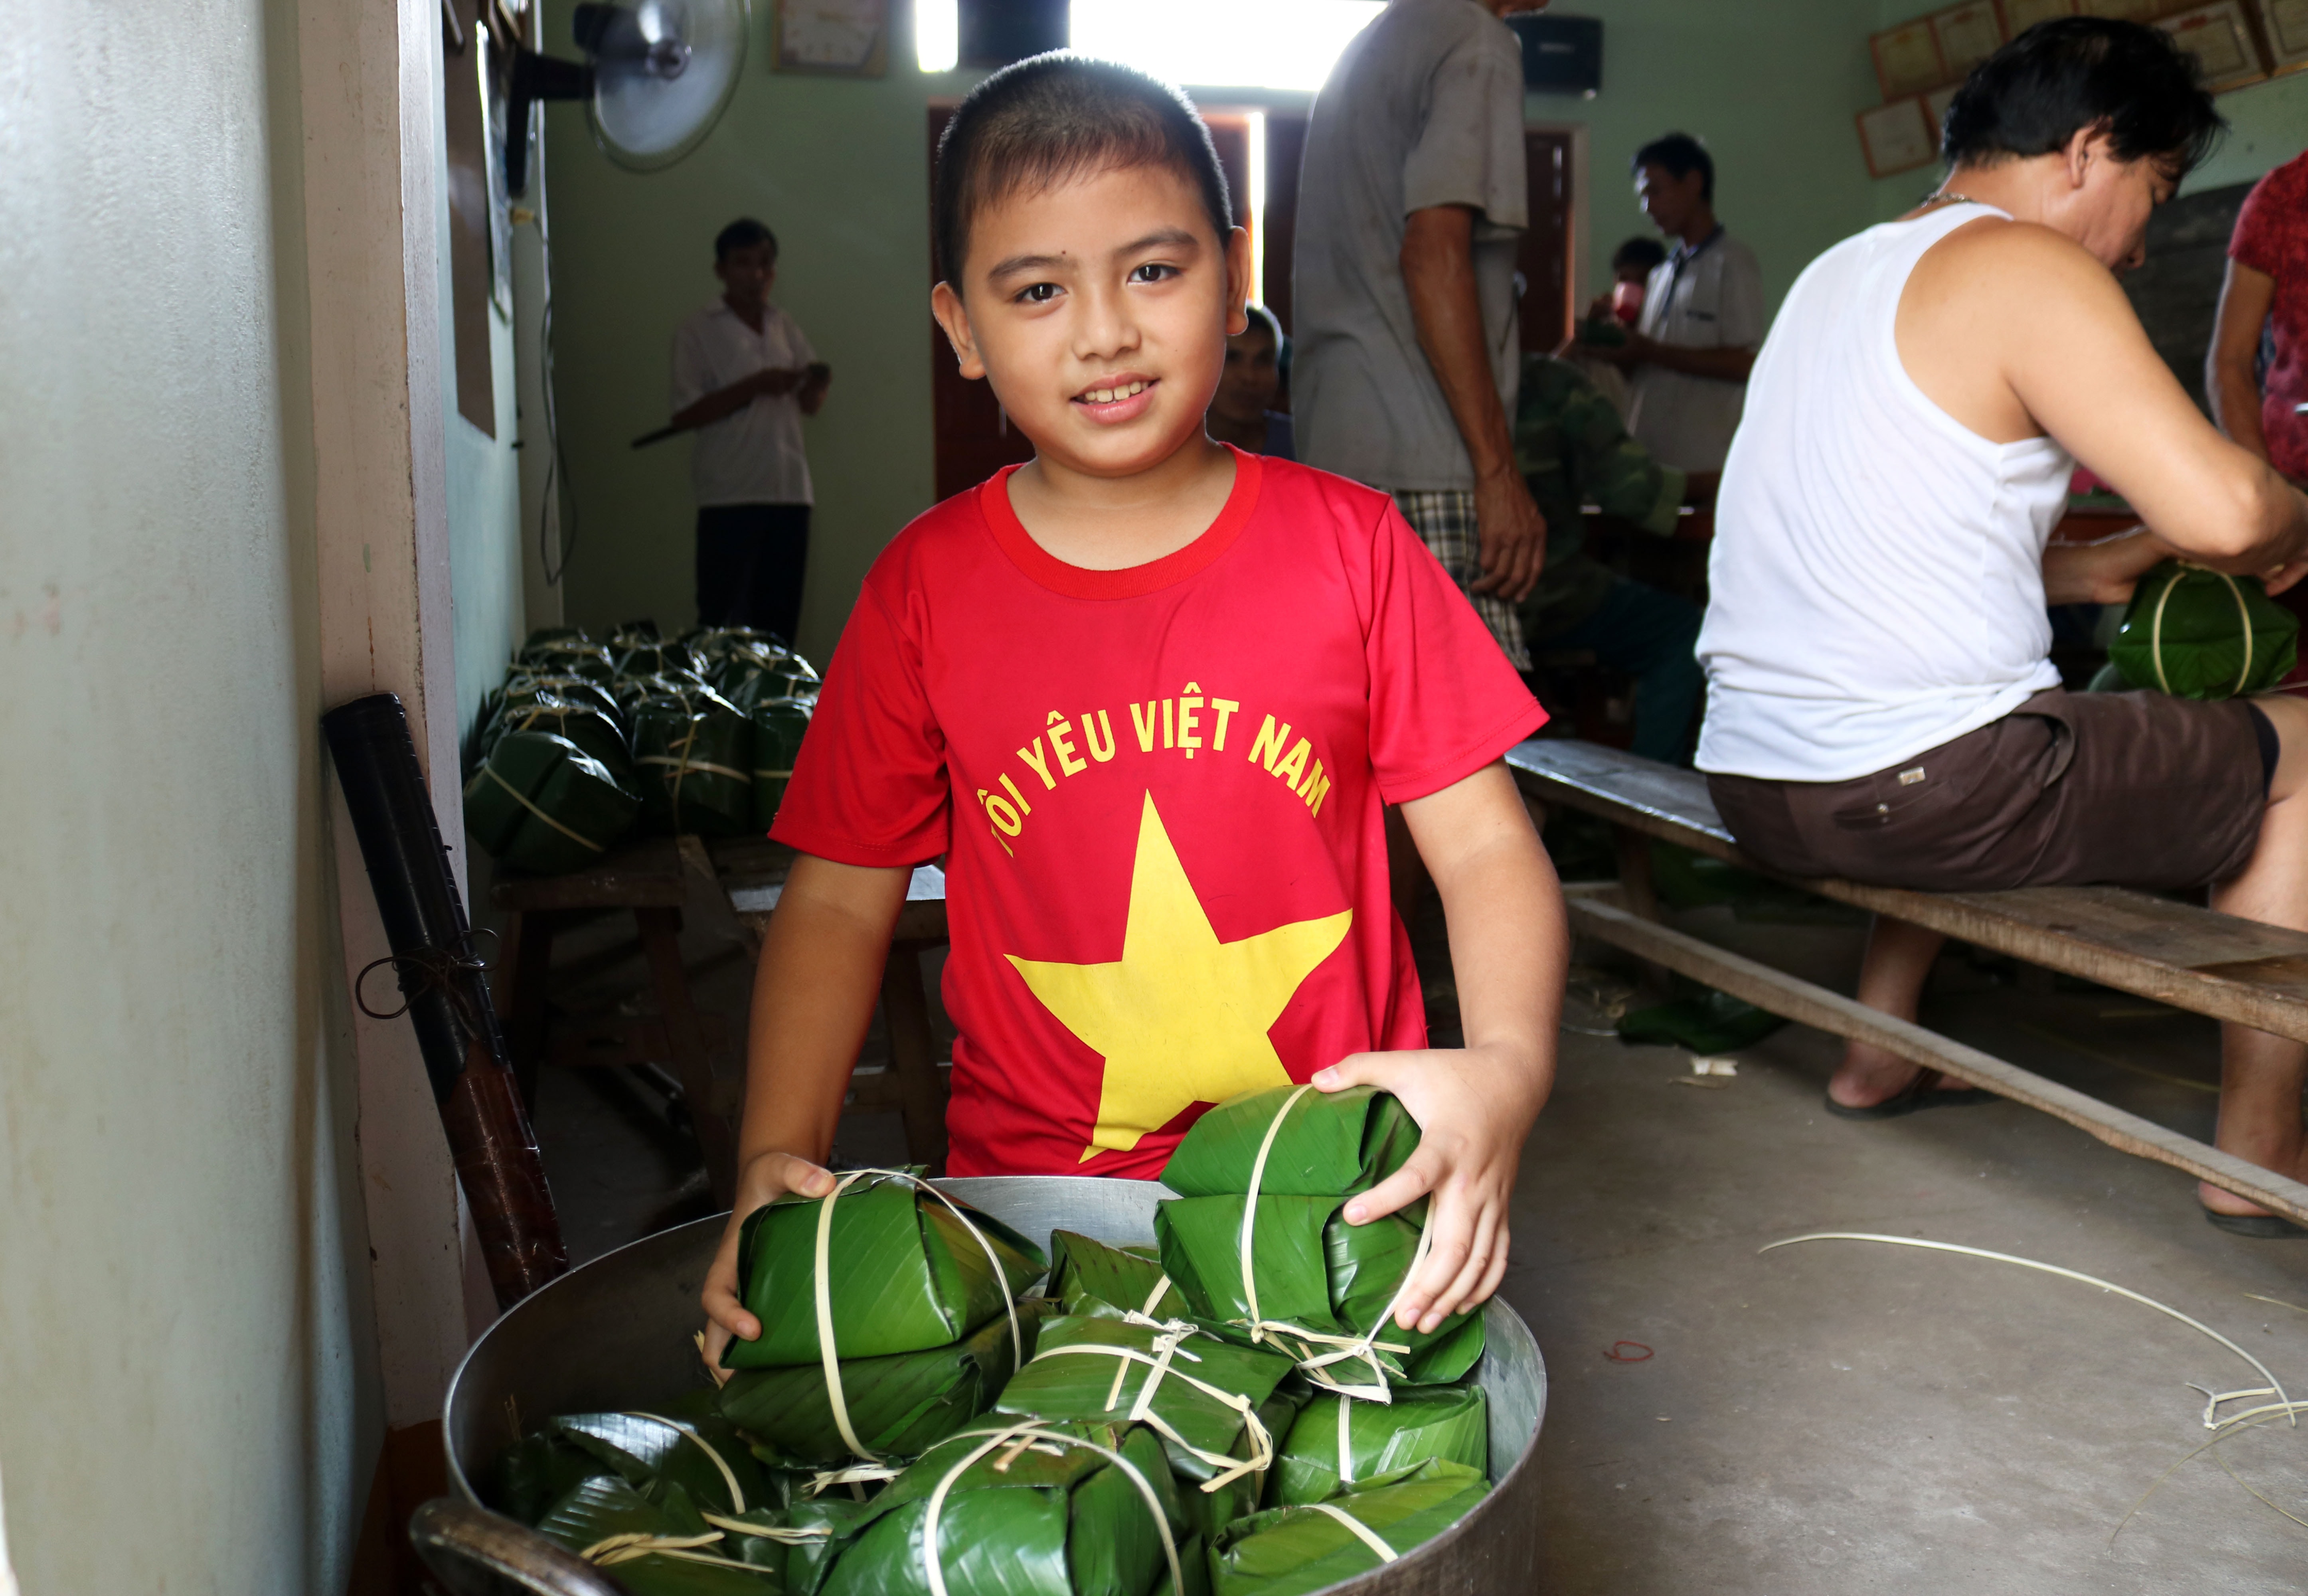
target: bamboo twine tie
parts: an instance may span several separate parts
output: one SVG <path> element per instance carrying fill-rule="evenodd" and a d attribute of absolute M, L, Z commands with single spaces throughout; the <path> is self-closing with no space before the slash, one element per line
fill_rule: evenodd
<path fill-rule="evenodd" d="M 966 1436 L 983 1436 L 987 1437 L 944 1474 L 927 1500 L 923 1531 L 923 1564 L 931 1596 L 948 1596 L 936 1536 L 944 1502 L 958 1477 L 983 1458 L 1010 1443 L 1046 1447 L 1074 1447 L 1098 1454 L 1123 1471 L 1145 1501 L 1160 1537 L 1168 1567 L 1172 1592 L 1185 1590 L 1176 1541 L 1158 1496 L 1141 1471 L 1120 1453 L 1089 1441 L 1046 1429 L 1030 1421 L 998 1430 L 965 1432 Z"/>
<path fill-rule="evenodd" d="M 1326 1514 L 1345 1526 L 1369 1549 L 1378 1555 L 1383 1564 L 1391 1564 L 1399 1560 L 1399 1555 L 1378 1534 L 1360 1521 L 1331 1504 L 1319 1503 L 1308 1505 L 1315 1511 Z"/>

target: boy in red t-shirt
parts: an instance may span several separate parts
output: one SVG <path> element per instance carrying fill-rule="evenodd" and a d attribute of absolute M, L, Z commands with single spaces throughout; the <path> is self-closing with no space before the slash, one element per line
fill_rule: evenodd
<path fill-rule="evenodd" d="M 1407 1292 L 1399 1322 L 1428 1327 L 1490 1295 L 1506 1266 L 1508 1205 L 1522 1143 L 1551 1083 L 1567 940 L 1558 884 L 1500 757 L 1545 718 L 1464 599 L 1384 496 L 1318 471 L 1230 450 L 1203 430 L 1230 332 L 1244 327 L 1249 255 L 1204 125 L 1178 91 L 1117 65 L 1050 55 L 989 77 L 957 111 L 942 144 L 935 211 L 943 280 L 932 304 L 968 378 L 986 377 L 1037 457 L 918 517 L 876 561 L 843 634 L 772 834 L 797 849 L 757 974 L 736 1208 L 705 1288 L 710 1352 L 759 1328 L 734 1298 L 738 1223 L 783 1192 L 825 1193 L 825 1160 L 913 866 L 945 855 L 952 945 L 943 991 L 955 1026 L 949 1172 L 1153 1177 L 1203 1108 L 1246 1091 L 1297 1082 L 1393 1091 L 1425 1130 L 1417 1157 L 1346 1211 L 1359 1224 L 1432 1193 L 1433 1253 Z M 1384 810 L 1399 803 L 1448 914 L 1467 1046 L 1427 1050 L 1419 979 L 1389 896 Z"/>

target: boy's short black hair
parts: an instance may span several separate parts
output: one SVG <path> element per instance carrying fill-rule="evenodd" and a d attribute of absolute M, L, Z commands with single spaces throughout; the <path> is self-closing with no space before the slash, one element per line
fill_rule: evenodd
<path fill-rule="evenodd" d="M 1262 332 L 1267 335 L 1279 358 L 1286 342 L 1279 320 L 1270 308 L 1256 301 L 1251 301 L 1244 306 L 1247 318 L 1246 332 Z"/>
<path fill-rule="evenodd" d="M 741 218 L 730 223 L 717 235 L 715 241 L 715 258 L 718 265 L 736 250 L 766 244 L 774 261 L 779 253 L 778 242 L 774 234 L 764 223 L 751 218 Z"/>
<path fill-rule="evenodd" d="M 1054 51 L 1017 63 L 986 78 L 960 105 L 940 139 L 934 202 L 934 242 L 944 279 L 960 292 L 969 225 L 982 208 L 1022 190 L 1040 191 L 1070 178 L 1113 168 L 1156 163 L 1169 166 L 1194 185 L 1221 245 L 1233 224 L 1228 189 L 1207 127 L 1187 97 L 1176 87 L 1133 68 L 1069 51 Z"/>
<path fill-rule="evenodd" d="M 2226 128 L 2195 62 L 2163 29 L 2137 22 L 2080 16 L 2047 21 L 2028 29 L 1973 70 L 1953 98 L 1943 118 L 1942 154 L 1949 168 L 2037 157 L 2063 150 L 2079 131 L 2104 127 L 2118 160 L 2156 160 L 2176 178 L 2203 161 Z"/>
<path fill-rule="evenodd" d="M 1671 132 L 1641 146 L 1635 153 L 1631 163 L 1631 175 L 1639 175 L 1646 166 L 1660 167 L 1679 180 L 1695 170 L 1702 174 L 1702 199 L 1711 203 L 1714 195 L 1715 167 L 1711 156 L 1698 139 L 1683 132 Z"/>
<path fill-rule="evenodd" d="M 1639 236 L 1626 239 L 1614 252 L 1609 263 L 1615 272 L 1630 267 L 1640 267 L 1647 272 L 1664 263 L 1666 258 L 1666 252 L 1662 243 L 1655 237 Z"/>

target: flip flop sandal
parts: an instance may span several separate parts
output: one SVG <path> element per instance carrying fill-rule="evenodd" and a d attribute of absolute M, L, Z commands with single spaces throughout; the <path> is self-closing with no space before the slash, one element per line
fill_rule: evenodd
<path fill-rule="evenodd" d="M 2286 1239 L 2308 1236 L 2308 1231 L 2291 1221 L 2276 1214 L 2244 1215 L 2226 1213 L 2203 1207 L 2202 1211 L 2209 1222 L 2225 1232 L 2253 1239 Z"/>
<path fill-rule="evenodd" d="M 1994 1100 L 1996 1094 L 1976 1088 L 1943 1089 L 1938 1084 L 1945 1077 L 1938 1071 L 1925 1069 L 1906 1090 L 1879 1103 L 1864 1107 L 1853 1107 L 1839 1103 L 1829 1094 L 1822 1094 L 1825 1109 L 1837 1117 L 1853 1120 L 1877 1121 L 1897 1117 L 1929 1109 L 1970 1106 Z"/>

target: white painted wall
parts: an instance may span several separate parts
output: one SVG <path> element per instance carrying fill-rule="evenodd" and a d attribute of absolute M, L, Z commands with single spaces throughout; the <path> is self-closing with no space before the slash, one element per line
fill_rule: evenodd
<path fill-rule="evenodd" d="M 353 1093 L 321 792 L 311 391 L 295 10 L 287 3 L 12 7 L 0 43 L 0 1463 L 8 1485 L 9 1547 L 26 1596 L 340 1592 L 380 1425 L 362 1211 L 351 1156 Z"/>

